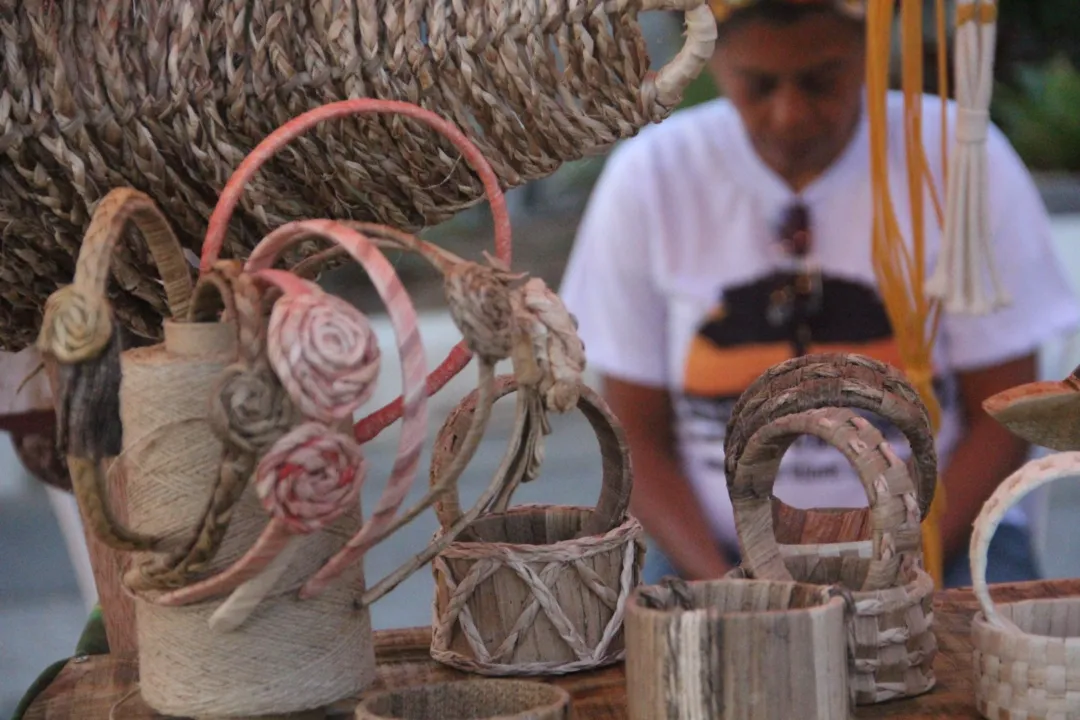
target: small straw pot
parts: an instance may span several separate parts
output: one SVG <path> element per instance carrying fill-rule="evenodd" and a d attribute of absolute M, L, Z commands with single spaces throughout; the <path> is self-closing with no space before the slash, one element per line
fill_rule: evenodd
<path fill-rule="evenodd" d="M 903 433 L 911 449 L 908 468 L 918 487 L 917 500 L 922 520 L 928 512 L 936 490 L 937 458 L 933 435 L 926 408 L 918 393 L 897 369 L 872 358 L 854 353 L 821 353 L 802 356 L 777 364 L 760 375 L 743 393 L 733 408 L 725 440 L 725 469 L 730 483 L 748 439 L 767 423 L 784 416 L 809 410 L 830 407 L 844 407 L 871 414 L 890 423 Z M 872 553 L 871 543 L 864 540 L 870 530 L 867 508 L 820 508 L 809 510 L 789 506 L 778 499 L 772 498 L 774 523 L 783 557 L 798 557 L 802 563 L 812 564 L 819 558 L 851 557 L 869 559 Z M 905 537 L 906 546 L 899 548 L 922 563 L 921 533 Z"/>
<path fill-rule="evenodd" d="M 729 488 L 744 563 L 727 577 L 837 584 L 852 592 L 854 611 L 848 621 L 849 673 L 857 704 L 870 704 L 924 693 L 932 688 L 935 682 L 932 664 L 938 645 L 931 629 L 933 581 L 919 566 L 914 555 L 899 549 L 910 546 L 919 529 L 919 511 L 914 496 L 915 489 L 905 466 L 891 450 L 879 432 L 864 418 L 845 408 L 822 408 L 780 417 L 759 429 L 748 441 Z M 785 450 L 801 434 L 817 435 L 845 455 L 855 468 L 868 496 L 872 530 L 871 557 L 845 556 L 830 558 L 808 555 L 783 557 L 773 532 L 772 487 Z"/>
<path fill-rule="evenodd" d="M 1061 452 L 1028 462 L 1000 485 L 983 507 L 975 523 L 970 544 L 971 571 L 974 591 L 981 607 L 972 620 L 973 664 L 976 707 L 981 715 L 989 720 L 1024 718 L 1028 720 L 1080 720 L 1080 605 L 1080 598 L 1055 598 L 994 605 L 986 581 L 987 551 L 995 531 L 1008 510 L 1037 488 L 1060 478 L 1080 476 L 1080 452 Z"/>
<path fill-rule="evenodd" d="M 531 388 L 519 389 L 513 377 L 499 377 L 495 399 L 517 391 L 517 418 L 506 457 L 497 472 L 504 478 L 503 491 L 488 513 L 474 521 L 432 562 L 436 587 L 431 655 L 437 661 L 462 670 L 493 676 L 564 674 L 611 664 L 624 658 L 623 619 L 626 600 L 639 582 L 644 550 L 641 524 L 627 513 L 632 479 L 627 446 L 622 430 L 600 396 L 581 384 L 577 408 L 586 416 L 598 438 L 602 456 L 603 487 L 596 508 L 535 505 L 506 509 L 511 492 L 522 479 L 537 474 L 543 419 L 535 409 L 540 402 Z M 450 415 L 437 437 L 432 464 L 432 479 L 452 458 L 478 401 L 473 392 Z M 456 488 L 449 490 L 435 506 L 444 533 L 459 516 Z"/>
<path fill-rule="evenodd" d="M 852 700 L 845 670 L 847 662 L 844 620 L 848 605 L 835 588 L 790 582 L 735 580 L 685 582 L 676 580 L 637 589 L 631 597 L 626 617 L 627 657 L 625 666 L 629 720 L 749 720 L 753 718 L 780 718 L 795 720 L 841 720 L 850 716 Z"/>
<path fill-rule="evenodd" d="M 571 700 L 567 691 L 555 685 L 525 680 L 481 679 L 422 685 L 376 693 L 362 700 L 354 714 L 357 720 L 569 720 Z"/>

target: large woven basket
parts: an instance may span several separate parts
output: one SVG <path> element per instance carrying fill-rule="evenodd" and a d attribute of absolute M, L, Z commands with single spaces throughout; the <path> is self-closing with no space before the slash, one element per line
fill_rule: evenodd
<path fill-rule="evenodd" d="M 937 460 L 933 435 L 925 406 L 916 391 L 897 369 L 863 355 L 846 353 L 825 353 L 801 356 L 778 364 L 758 377 L 741 395 L 732 410 L 725 440 L 725 470 L 730 484 L 748 439 L 763 426 L 774 419 L 816 408 L 846 407 L 890 423 L 903 432 L 912 451 L 907 463 L 911 476 L 917 479 L 917 501 L 922 517 L 927 513 L 936 488 Z M 834 558 L 842 556 L 869 559 L 873 550 L 868 538 L 870 518 L 866 508 L 822 508 L 809 510 L 792 507 L 773 497 L 774 525 L 783 555 L 812 561 L 816 558 Z M 921 533 L 905 536 L 901 549 L 922 564 Z"/>
<path fill-rule="evenodd" d="M 0 125 L 0 223 L 3 227 L 0 306 L 0 349 L 17 350 L 31 343 L 45 297 L 68 279 L 94 207 L 111 188 L 132 187 L 147 193 L 173 219 L 182 246 L 198 253 L 204 228 L 225 181 L 261 139 L 294 116 L 332 101 L 368 97 L 417 103 L 456 124 L 476 142 L 506 188 L 548 175 L 564 162 L 603 150 L 668 115 L 710 55 L 716 30 L 705 0 L 632 0 L 617 2 L 403 0 L 281 3 L 262 0 L 163 0 L 149 4 L 107 0 L 76 2 L 9 2 L 3 11 L 2 118 Z M 292 152 L 269 163 L 232 223 L 228 250 L 241 258 L 272 228 L 287 221 L 313 217 L 376 221 L 410 231 L 438 223 L 482 199 L 481 184 L 447 140 L 406 118 L 347 118 L 304 136 Z M 142 336 L 159 340 L 161 318 L 167 315 L 163 293 L 141 244 L 124 242 L 115 259 L 118 280 L 113 304 L 121 320 Z M 666 67 L 652 69 L 637 15 L 654 10 L 687 10 L 687 45 Z"/>
<path fill-rule="evenodd" d="M 902 538 L 919 533 L 919 512 L 913 496 L 915 489 L 905 465 L 889 449 L 881 434 L 865 419 L 846 408 L 824 408 L 783 416 L 763 426 L 748 439 L 729 488 L 743 557 L 742 565 L 728 576 L 837 585 L 850 589 L 855 610 L 848 620 L 849 673 L 857 704 L 869 704 L 930 691 L 935 681 L 932 664 L 938 646 L 932 630 L 932 579 L 919 567 L 916 554 L 900 550 L 911 545 Z M 778 546 L 772 524 L 772 486 L 785 450 L 801 434 L 815 434 L 843 453 L 857 470 L 869 498 L 872 526 L 871 557 L 865 559 L 857 554 L 826 557 L 815 554 L 784 556 Z"/>
<path fill-rule="evenodd" d="M 626 666 L 627 702 L 630 720 L 685 720 L 693 717 L 712 720 L 752 720 L 760 718 L 811 720 L 844 720 L 850 715 L 851 689 L 846 678 L 845 601 L 831 588 L 801 583 L 727 579 L 686 583 L 669 579 L 657 586 L 640 586 L 631 597 L 626 618 L 627 653 Z"/>
<path fill-rule="evenodd" d="M 1029 461 L 1000 485 L 984 505 L 974 525 L 970 546 L 973 588 L 981 608 L 972 621 L 973 662 L 976 708 L 987 720 L 1078 720 L 1080 712 L 1080 598 L 1053 598 L 995 605 L 986 581 L 987 552 L 995 531 L 1008 510 L 1037 488 L 1055 480 L 1080 476 L 1080 451 L 1057 453 Z"/>
<path fill-rule="evenodd" d="M 504 477 L 507 492 L 432 562 L 436 586 L 431 654 L 436 661 L 467 671 L 494 676 L 563 674 L 605 666 L 624 657 L 623 619 L 628 595 L 639 582 L 645 548 L 641 523 L 627 514 L 632 478 L 627 446 L 621 428 L 600 397 L 582 384 L 577 407 L 590 423 L 599 440 L 603 462 L 601 495 L 595 508 L 543 505 L 528 505 L 505 509 L 509 493 L 518 482 L 537 471 L 541 418 L 525 410 L 529 399 L 512 378 L 502 377 L 495 397 L 517 391 L 518 416 L 506 457 L 496 473 Z M 476 402 L 475 392 L 463 401 L 442 427 L 435 446 L 432 476 L 455 455 Z M 458 514 L 455 490 L 435 505 L 443 528 L 450 527 Z"/>

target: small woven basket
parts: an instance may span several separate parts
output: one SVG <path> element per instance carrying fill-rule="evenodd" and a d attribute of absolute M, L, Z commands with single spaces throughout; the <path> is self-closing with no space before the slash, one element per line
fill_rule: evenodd
<path fill-rule="evenodd" d="M 1032 720 L 1077 720 L 1080 715 L 1080 598 L 1056 598 L 994 605 L 986 581 L 987 553 L 992 537 L 1007 511 L 1034 490 L 1057 479 L 1080 476 L 1080 452 L 1061 452 L 1028 462 L 999 486 L 983 507 L 974 525 L 970 546 L 973 588 L 981 608 L 971 623 L 975 696 L 978 712 L 990 720 L 1010 720 L 1017 717 Z"/>
<path fill-rule="evenodd" d="M 798 718 L 802 720 L 841 720 L 849 715 L 851 696 L 846 674 L 845 601 L 835 589 L 802 583 L 731 579 L 689 582 L 668 578 L 659 585 L 639 587 L 631 597 L 626 618 L 627 653 L 626 666 L 627 700 L 630 720 L 682 720 L 686 718 L 708 718 L 712 720 L 750 720 L 754 718 Z"/>
<path fill-rule="evenodd" d="M 520 391 L 512 378 L 501 377 L 494 397 L 518 391 L 518 416 L 506 458 L 498 471 L 504 478 L 504 491 L 489 513 L 474 521 L 432 562 L 436 586 L 431 654 L 436 661 L 467 671 L 494 676 L 563 674 L 604 666 L 624 657 L 623 621 L 625 602 L 639 581 L 645 552 L 641 524 L 627 513 L 632 478 L 626 442 L 620 427 L 600 397 L 582 384 L 578 404 L 599 438 L 603 464 L 603 486 L 596 509 L 533 504 L 505 510 L 511 490 L 527 473 L 536 473 L 541 419 L 526 411 L 528 391 Z M 453 456 L 478 399 L 474 392 L 457 407 L 440 430 L 434 449 L 432 479 Z M 443 532 L 458 518 L 456 491 L 450 491 L 436 506 Z"/>
<path fill-rule="evenodd" d="M 570 720 L 570 697 L 567 691 L 555 685 L 522 680 L 482 679 L 422 685 L 377 693 L 362 700 L 354 714 L 357 720 Z"/>
<path fill-rule="evenodd" d="M 890 423 L 903 432 L 911 448 L 908 468 L 918 487 L 917 500 L 923 519 L 928 511 L 935 493 L 937 478 L 937 458 L 933 435 L 926 408 L 917 392 L 897 369 L 867 356 L 849 353 L 823 353 L 802 356 L 777 364 L 758 377 L 742 394 L 732 410 L 725 440 L 725 467 L 729 483 L 749 438 L 766 423 L 789 414 L 825 407 L 845 407 L 872 414 Z M 871 544 L 864 541 L 868 527 L 867 511 L 863 508 L 805 510 L 791 507 L 774 497 L 774 522 L 783 555 L 832 557 L 848 555 L 870 558 Z M 902 549 L 922 563 L 921 534 L 910 537 L 912 544 Z"/>
<path fill-rule="evenodd" d="M 918 695 L 931 689 L 936 681 L 931 664 L 938 648 L 932 629 L 932 579 L 918 565 L 914 555 L 899 549 L 910 544 L 900 539 L 919 533 L 919 515 L 914 486 L 904 464 L 891 452 L 883 437 L 868 421 L 846 408 L 824 408 L 783 416 L 765 425 L 750 437 L 732 479 L 730 491 L 744 563 L 727 576 L 842 586 L 852 592 L 854 611 L 848 621 L 849 673 L 857 704 L 871 704 L 895 698 Z M 778 546 L 772 525 L 772 484 L 786 448 L 801 434 L 815 434 L 843 453 L 857 470 L 869 498 L 872 530 L 871 555 L 868 559 L 857 552 L 828 557 L 813 553 L 785 557 Z"/>

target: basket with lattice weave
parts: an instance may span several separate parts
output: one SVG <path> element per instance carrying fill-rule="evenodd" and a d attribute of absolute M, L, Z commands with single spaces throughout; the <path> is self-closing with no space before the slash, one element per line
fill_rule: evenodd
<path fill-rule="evenodd" d="M 890 423 L 903 433 L 911 450 L 907 463 L 911 476 L 917 479 L 916 501 L 922 518 L 929 510 L 937 482 L 937 455 L 926 408 L 916 391 L 896 368 L 864 355 L 843 353 L 807 354 L 778 364 L 760 375 L 741 395 L 732 410 L 725 440 L 725 470 L 730 483 L 747 441 L 759 429 L 773 419 L 815 408 L 832 407 L 851 408 L 875 420 Z M 791 507 L 774 496 L 772 500 L 774 524 L 782 553 L 803 563 L 846 557 L 866 560 L 871 557 L 872 547 L 869 541 L 870 516 L 866 508 L 822 508 L 809 510 Z M 922 562 L 921 534 L 912 533 L 897 539 L 898 549 Z"/>
<path fill-rule="evenodd" d="M 533 479 L 538 472 L 545 421 L 528 389 L 509 377 L 500 379 L 495 398 L 517 392 L 517 417 L 507 452 L 496 474 L 504 478 L 504 490 L 490 508 L 432 562 L 436 586 L 431 656 L 438 661 L 466 671 L 495 676 L 563 674 L 612 664 L 624 657 L 623 618 L 628 595 L 639 582 L 645 552 L 641 523 L 627 514 L 632 478 L 627 446 L 621 427 L 601 398 L 589 388 L 580 384 L 577 405 L 598 437 L 603 462 L 601 495 L 595 508 L 548 505 L 525 505 L 506 509 L 516 484 Z M 433 474 L 456 454 L 464 429 L 478 402 L 474 392 L 457 407 L 440 430 L 432 463 Z M 456 492 L 451 491 L 435 506 L 444 529 L 458 516 Z"/>
<path fill-rule="evenodd" d="M 916 553 L 902 549 L 912 545 L 902 539 L 918 534 L 920 521 L 914 484 L 904 463 L 893 453 L 879 431 L 867 420 L 849 409 L 825 407 L 782 416 L 763 425 L 747 440 L 729 486 L 743 562 L 729 577 L 806 582 L 824 585 L 838 585 L 851 591 L 855 611 L 847 619 L 849 678 L 858 705 L 917 695 L 932 689 L 935 679 L 932 664 L 938 646 L 932 628 L 932 578 L 918 565 Z M 784 555 L 778 546 L 773 528 L 772 489 L 784 452 L 800 435 L 814 435 L 841 452 L 856 470 L 868 497 L 871 522 L 871 556 L 845 555 L 833 558 L 814 555 Z"/>
<path fill-rule="evenodd" d="M 984 505 L 974 524 L 969 547 L 973 587 L 981 609 L 974 616 L 971 624 L 975 699 L 978 711 L 989 720 L 1024 718 L 1029 720 L 1076 719 L 1080 714 L 1080 597 L 1050 598 L 995 605 L 986 582 L 987 556 L 990 543 L 997 528 L 1008 511 L 1030 493 L 1056 479 L 1080 477 L 1080 451 L 1056 453 L 1029 461 L 1002 483 Z"/>
<path fill-rule="evenodd" d="M 32 2 L 5 4 L 0 71 L 0 220 L 4 261 L 0 268 L 0 349 L 15 350 L 31 343 L 45 297 L 70 277 L 81 240 L 97 203 L 113 187 L 132 187 L 149 195 L 171 217 L 183 248 L 199 253 L 202 231 L 226 180 L 263 137 L 295 116 L 329 102 L 364 97 L 412 102 L 454 122 L 482 149 L 505 189 L 550 174 L 564 162 L 603 150 L 670 114 L 711 53 L 716 30 L 705 0 L 594 0 L 569 4 L 555 0 L 411 0 L 275 3 L 258 0 L 164 0 L 144 5 L 123 0 L 90 0 L 78 3 Z M 377 222 L 412 231 L 441 222 L 483 199 L 480 181 L 446 139 L 406 118 L 346 118 L 301 138 L 295 151 L 269 162 L 231 222 L 228 251 L 242 258 L 269 229 L 293 219 L 320 217 Z M 160 319 L 168 314 L 163 293 L 142 244 L 122 241 L 113 262 L 119 283 L 112 303 L 122 321 L 143 337 L 160 339 Z M 687 43 L 664 68 L 651 68 L 638 14 L 663 10 L 687 10 Z"/>

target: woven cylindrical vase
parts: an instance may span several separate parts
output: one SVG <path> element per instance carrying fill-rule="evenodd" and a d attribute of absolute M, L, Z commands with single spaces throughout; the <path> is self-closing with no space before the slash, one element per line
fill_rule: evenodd
<path fill-rule="evenodd" d="M 422 685 L 377 693 L 362 700 L 355 714 L 356 720 L 448 720 L 452 719 L 485 720 L 570 720 L 570 697 L 566 690 L 550 684 L 529 681 L 483 679 Z"/>
<path fill-rule="evenodd" d="M 639 581 L 644 554 L 641 523 L 626 513 L 632 476 L 623 432 L 600 397 L 582 385 L 578 405 L 598 436 L 603 458 L 603 488 L 596 508 L 539 505 L 522 506 L 481 516 L 432 562 L 436 586 L 432 654 L 433 659 L 462 670 L 494 676 L 562 674 L 604 666 L 621 660 L 624 656 L 623 619 L 626 600 Z M 452 457 L 475 408 L 478 395 L 474 392 L 457 407 L 440 430 L 432 466 L 432 479 Z M 501 468 L 510 483 L 532 463 L 532 444 L 524 437 L 521 395 L 517 424 L 511 446 L 512 460 Z M 450 527 L 458 514 L 456 495 L 436 506 L 443 530 Z M 517 389 L 512 378 L 500 378 L 495 396 L 501 397 Z"/>
<path fill-rule="evenodd" d="M 846 675 L 845 601 L 825 587 L 798 583 L 724 579 L 719 581 L 679 582 L 637 588 L 627 608 L 626 692 L 630 720 L 749 720 L 759 718 L 794 720 L 842 720 L 850 716 L 851 698 Z"/>
<path fill-rule="evenodd" d="M 178 607 L 156 605 L 151 594 L 138 595 L 136 605 L 141 693 L 147 704 L 162 714 L 180 717 L 247 717 L 313 710 L 357 694 L 374 679 L 374 653 L 368 609 L 353 607 L 365 588 L 361 565 L 355 564 L 341 580 L 317 598 L 300 601 L 295 591 L 361 524 L 360 504 L 324 531 L 299 538 L 300 547 L 287 571 L 242 627 L 227 633 L 211 630 L 209 620 L 224 598 Z M 121 416 L 125 430 L 123 458 L 127 487 L 129 524 L 137 531 L 166 538 L 161 550 L 166 552 L 190 537 L 206 507 L 220 470 L 223 446 L 207 421 L 210 397 L 222 371 L 235 357 L 235 327 L 228 323 L 166 323 L 164 344 L 127 351 L 122 357 Z M 221 547 L 206 569 L 206 574 L 221 572 L 249 549 L 269 520 L 250 485 L 235 507 Z"/>
<path fill-rule="evenodd" d="M 1080 598 L 1056 598 L 995 605 L 986 582 L 987 553 L 991 539 L 1007 511 L 1040 486 L 1061 478 L 1080 476 L 1080 452 L 1061 452 L 1028 462 L 999 486 L 984 506 L 974 525 L 970 550 L 973 587 L 981 608 L 971 623 L 975 701 L 979 713 L 989 720 L 1024 718 L 1031 720 L 1080 720 Z"/>
<path fill-rule="evenodd" d="M 938 646 L 932 630 L 933 581 L 907 549 L 919 533 L 920 509 L 914 498 L 915 489 L 906 467 L 889 449 L 880 433 L 865 419 L 846 408 L 822 408 L 784 416 L 763 426 L 749 438 L 729 488 L 743 557 L 742 566 L 727 576 L 842 586 L 853 593 L 854 608 L 847 621 L 850 680 L 857 704 L 869 704 L 925 693 L 936 682 L 932 664 Z M 868 558 L 857 552 L 827 558 L 815 553 L 785 556 L 779 549 L 773 529 L 772 486 L 785 450 L 801 434 L 814 434 L 844 454 L 856 470 L 869 498 L 872 529 L 871 553 Z"/>

